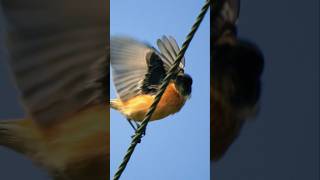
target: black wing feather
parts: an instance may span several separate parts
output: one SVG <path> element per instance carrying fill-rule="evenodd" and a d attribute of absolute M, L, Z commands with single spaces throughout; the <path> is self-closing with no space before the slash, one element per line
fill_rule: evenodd
<path fill-rule="evenodd" d="M 146 61 L 148 66 L 148 70 L 147 74 L 146 74 L 141 87 L 142 93 L 148 94 L 151 93 L 157 93 L 155 92 L 159 89 L 158 88 L 166 74 L 166 70 L 165 70 L 163 61 L 162 60 L 159 56 L 159 55 L 154 52 L 149 52 L 146 57 Z"/>

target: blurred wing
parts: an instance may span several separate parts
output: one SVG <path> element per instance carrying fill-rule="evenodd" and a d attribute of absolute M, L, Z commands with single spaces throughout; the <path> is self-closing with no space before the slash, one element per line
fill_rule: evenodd
<path fill-rule="evenodd" d="M 105 102 L 108 98 L 107 90 L 108 68 L 108 57 L 107 48 L 109 25 L 107 15 L 109 10 L 107 1 L 65 0 L 48 1 L 34 0 L 23 1 L 13 0 L 2 0 L 1 3 L 7 21 L 8 45 L 8 49 L 10 56 L 10 63 L 16 79 L 17 85 L 20 90 L 23 101 L 26 108 L 36 121 L 43 125 L 48 125 L 58 119 L 62 116 L 67 115 L 82 109 L 89 104 Z"/>
<path fill-rule="evenodd" d="M 216 41 L 228 31 L 232 33 L 236 34 L 236 24 L 239 16 L 240 8 L 240 0 L 213 0 L 214 4 L 212 14 L 212 18 L 211 18 L 213 26 L 211 29 L 213 35 L 213 39 Z"/>
<path fill-rule="evenodd" d="M 177 57 L 180 50 L 180 49 L 176 41 L 173 37 L 169 36 L 162 36 L 162 38 L 157 40 L 157 45 L 161 53 L 162 60 L 163 60 L 166 71 L 168 71 L 173 65 L 176 57 Z M 183 70 L 185 65 L 185 58 L 183 57 L 179 66 L 179 70 Z"/>

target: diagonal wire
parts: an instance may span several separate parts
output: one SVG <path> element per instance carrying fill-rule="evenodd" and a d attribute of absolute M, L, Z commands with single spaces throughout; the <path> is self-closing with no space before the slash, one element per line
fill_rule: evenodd
<path fill-rule="evenodd" d="M 145 117 L 132 139 L 132 141 L 124 157 L 122 162 L 119 167 L 113 178 L 113 180 L 118 180 L 122 174 L 126 167 L 133 153 L 136 146 L 140 141 L 149 121 L 159 102 L 163 94 L 171 79 L 176 76 L 176 72 L 181 60 L 185 53 L 195 33 L 199 27 L 210 5 L 211 1 L 212 0 L 206 0 L 205 4 L 204 5 L 201 10 L 201 11 L 191 29 L 191 30 L 187 36 L 185 41 L 183 44 L 178 56 L 177 56 L 173 65 L 166 76 L 163 80 L 159 90 L 156 95 L 155 98 L 154 102 L 153 102 L 145 116 Z"/>

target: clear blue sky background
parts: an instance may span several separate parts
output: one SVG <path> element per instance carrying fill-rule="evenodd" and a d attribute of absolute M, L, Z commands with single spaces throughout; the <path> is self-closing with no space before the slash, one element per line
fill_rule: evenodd
<path fill-rule="evenodd" d="M 163 180 L 167 179 L 188 180 L 209 179 L 210 170 L 209 153 L 210 146 L 209 139 L 210 132 L 209 123 L 209 102 L 209 82 L 209 54 L 209 13 L 207 15 L 195 36 L 186 54 L 186 72 L 192 76 L 194 81 L 192 97 L 180 112 L 161 121 L 152 122 L 148 125 L 147 134 L 142 141 L 137 147 L 121 179 L 130 180 Z M 111 35 L 126 35 L 151 44 L 156 46 L 156 40 L 163 35 L 171 35 L 176 38 L 180 47 L 183 42 L 202 6 L 205 1 L 183 0 L 164 0 L 158 1 L 142 0 L 138 1 L 122 0 L 111 0 Z M 125 153 L 131 141 L 131 136 L 134 132 L 122 115 L 111 109 L 111 176 L 113 176 Z M 116 97 L 113 85 L 110 87 L 111 97 Z"/>

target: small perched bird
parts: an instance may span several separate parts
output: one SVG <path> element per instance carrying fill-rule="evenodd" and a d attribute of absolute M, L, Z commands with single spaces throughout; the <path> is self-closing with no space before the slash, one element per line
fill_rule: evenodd
<path fill-rule="evenodd" d="M 170 36 L 164 36 L 160 39 L 158 39 L 157 44 L 160 52 L 148 45 L 137 41 L 133 39 L 124 37 L 116 37 L 112 38 L 110 43 L 111 49 L 110 53 L 113 81 L 119 98 L 110 100 L 110 107 L 120 112 L 129 120 L 142 121 L 149 108 L 153 102 L 156 94 L 164 78 L 168 72 L 180 50 L 176 40 Z M 169 115 L 173 114 L 179 111 L 191 95 L 192 83 L 192 79 L 189 75 L 184 73 L 185 60 L 183 58 L 177 71 L 177 77 L 171 80 L 150 120 L 157 120 L 162 119 Z"/>
<path fill-rule="evenodd" d="M 259 106 L 259 102 L 261 87 L 261 77 L 264 64 L 264 60 L 262 52 L 254 43 L 237 38 L 237 28 L 236 24 L 239 16 L 240 4 L 240 0 L 214 0 L 211 16 L 211 160 L 219 160 L 225 153 L 238 136 L 244 123 L 249 118 L 255 115 Z"/>
<path fill-rule="evenodd" d="M 23 154 L 32 160 L 35 164 L 48 171 L 53 180 L 105 180 L 109 178 L 109 72 L 109 55 L 108 51 L 109 33 L 109 5 L 107 1 L 65 0 L 46 1 L 32 0 L 27 1 L 13 0 L 0 0 L 6 22 L 6 46 L 9 53 L 9 63 L 26 112 L 26 117 L 18 120 L 0 121 L 0 145 L 6 147 Z M 0 179 L 10 179 L 10 177 L 4 177 L 0 175 Z M 19 173 L 19 168 L 14 171 Z"/>

